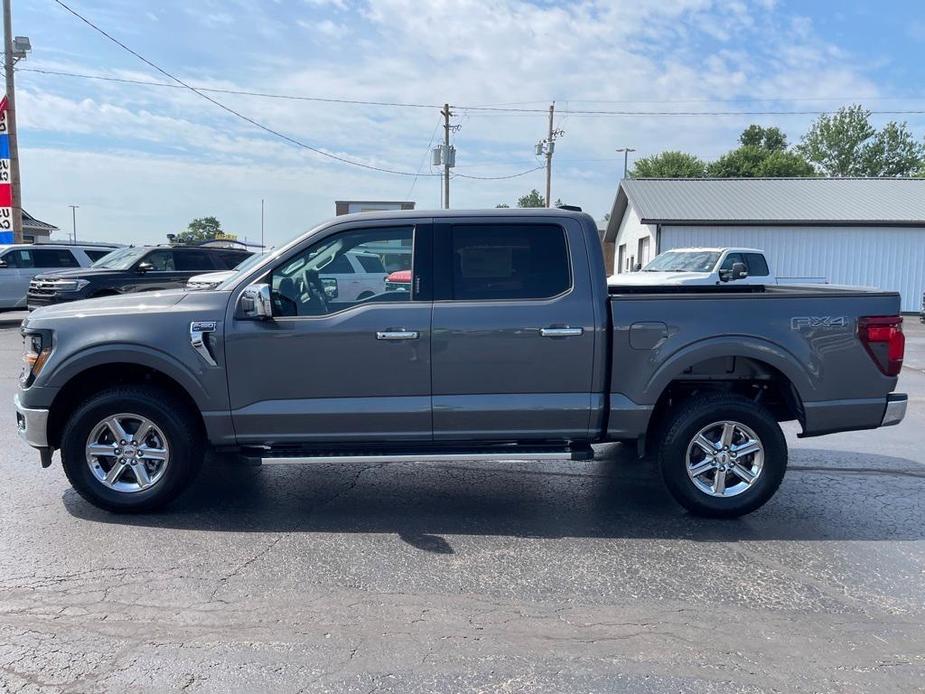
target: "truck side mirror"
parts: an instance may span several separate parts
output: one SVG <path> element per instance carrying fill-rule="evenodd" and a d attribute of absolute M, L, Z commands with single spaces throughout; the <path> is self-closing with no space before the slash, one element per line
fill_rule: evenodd
<path fill-rule="evenodd" d="M 339 295 L 338 282 L 336 278 L 322 278 L 321 280 L 327 300 L 332 300 L 338 298 Z"/>
<path fill-rule="evenodd" d="M 641 271 L 643 267 L 641 263 L 636 263 L 633 268 L 633 272 L 637 272 Z"/>
<path fill-rule="evenodd" d="M 272 318 L 271 290 L 269 284 L 259 283 L 246 287 L 239 296 L 237 308 L 237 317 L 246 320 L 268 320 Z"/>
<path fill-rule="evenodd" d="M 138 264 L 136 268 L 138 272 L 146 273 L 155 269 L 154 265 L 151 263 L 146 261 Z"/>
<path fill-rule="evenodd" d="M 0 260 L 0 269 L 6 268 L 9 267 L 7 262 L 4 260 Z"/>
<path fill-rule="evenodd" d="M 737 263 L 733 263 L 731 274 L 733 274 L 731 278 L 733 281 L 747 278 L 748 276 L 747 268 L 745 264 L 740 262 L 735 262 Z"/>

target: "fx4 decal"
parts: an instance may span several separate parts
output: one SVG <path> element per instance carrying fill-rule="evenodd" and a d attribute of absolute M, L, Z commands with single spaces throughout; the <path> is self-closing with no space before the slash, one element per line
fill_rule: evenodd
<path fill-rule="evenodd" d="M 849 326 L 849 319 L 845 316 L 798 316 L 791 318 L 791 329 L 797 331 L 805 329 L 830 329 L 845 328 Z"/>

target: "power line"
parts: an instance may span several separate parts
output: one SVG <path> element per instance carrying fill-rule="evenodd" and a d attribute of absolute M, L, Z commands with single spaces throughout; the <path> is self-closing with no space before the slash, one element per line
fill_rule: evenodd
<path fill-rule="evenodd" d="M 499 176 L 476 176 L 457 173 L 453 175 L 453 178 L 462 178 L 478 180 L 502 180 L 516 178 L 545 168 L 545 164 L 514 174 Z"/>
<path fill-rule="evenodd" d="M 135 51 L 71 8 L 61 0 L 53 0 L 60 6 L 97 32 L 150 67 L 194 93 L 225 111 L 276 137 L 325 157 L 347 164 L 370 170 L 397 175 L 410 176 L 431 175 L 390 169 L 348 159 L 325 151 L 312 146 L 269 127 L 233 109 L 211 97 L 168 72 Z"/>
<path fill-rule="evenodd" d="M 143 80 L 51 70 L 39 68 L 17 68 L 18 71 L 30 72 L 53 76 L 58 76 L 103 81 L 143 86 L 179 89 L 195 89 L 196 91 L 273 99 L 341 104 L 430 109 L 440 107 L 430 104 L 408 103 L 334 98 L 297 95 L 197 86 L 193 87 L 182 84 L 174 84 Z"/>
<path fill-rule="evenodd" d="M 433 130 L 428 143 L 426 147 L 424 155 L 418 168 L 418 174 L 422 171 L 425 163 L 431 155 L 431 149 L 436 133 L 440 126 L 440 120 L 438 120 Z M 406 196 L 405 195 L 405 200 L 410 200 L 412 194 L 417 182 L 417 176 L 415 176 L 413 180 Z"/>
<path fill-rule="evenodd" d="M 340 104 L 423 109 L 441 109 L 441 105 L 420 103 L 331 98 L 301 95 L 196 86 L 189 85 L 170 75 L 178 84 L 33 68 L 17 68 L 17 71 L 143 86 L 191 90 L 197 93 L 202 92 L 285 100 Z M 804 110 L 792 111 L 776 110 L 754 111 L 646 111 L 563 109 L 559 111 L 565 115 L 616 116 L 626 117 L 639 116 L 663 117 L 676 116 L 714 116 L 821 115 L 830 112 L 825 110 Z M 838 101 L 842 102 L 864 100 L 922 101 L 925 97 L 789 97 L 779 98 L 704 99 L 654 100 L 569 100 L 575 103 L 710 103 L 814 101 Z M 548 109 L 498 105 L 477 105 L 473 106 L 453 106 L 457 110 L 474 112 L 478 115 L 501 114 L 546 114 Z M 925 110 L 873 110 L 873 115 L 925 115 Z M 104 34 L 137 57 L 135 53 L 108 35 Z M 54 1 L 86 21 L 58 0 Z M 91 24 L 96 31 L 104 32 Z"/>

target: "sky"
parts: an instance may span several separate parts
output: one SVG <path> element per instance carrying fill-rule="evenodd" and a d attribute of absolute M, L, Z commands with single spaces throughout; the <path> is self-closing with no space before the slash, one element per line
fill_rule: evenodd
<path fill-rule="evenodd" d="M 329 159 L 251 124 L 188 90 L 48 74 L 54 72 L 164 83 L 170 80 L 90 28 L 52 0 L 14 0 L 14 34 L 30 36 L 34 50 L 18 67 L 17 96 L 24 209 L 61 228 L 58 239 L 71 233 L 71 205 L 76 205 L 79 239 L 134 243 L 161 243 L 196 217 L 212 215 L 239 238 L 260 239 L 260 200 L 265 200 L 266 245 L 276 245 L 334 215 L 334 200 L 413 200 L 421 210 L 440 207 L 440 178 L 430 164 L 432 147 L 442 136 L 440 106 L 454 105 L 456 174 L 485 177 L 509 176 L 540 166 L 533 146 L 546 135 L 548 105 L 556 100 L 556 127 L 564 130 L 553 159 L 553 199 L 580 206 L 599 219 L 609 210 L 624 166 L 618 147 L 635 147 L 634 157 L 680 148 L 710 160 L 735 146 L 739 132 L 751 122 L 781 127 L 796 143 L 814 115 L 651 115 L 666 112 L 830 111 L 857 102 L 876 112 L 925 109 L 925 8 L 919 0 L 852 2 L 848 0 L 287 0 L 64 0 L 67 4 L 146 59 L 189 84 L 213 89 L 420 105 L 399 107 L 319 102 L 208 92 L 209 97 L 290 139 L 349 160 L 412 175 L 387 174 Z M 451 179 L 453 208 L 493 207 L 546 185 L 543 170 L 504 180 Z M 925 137 L 925 116 L 876 114 L 873 121 L 907 120 L 918 138 Z M 626 115 L 570 114 L 570 110 L 631 112 Z M 519 111 L 475 110 L 475 106 L 526 109 Z"/>

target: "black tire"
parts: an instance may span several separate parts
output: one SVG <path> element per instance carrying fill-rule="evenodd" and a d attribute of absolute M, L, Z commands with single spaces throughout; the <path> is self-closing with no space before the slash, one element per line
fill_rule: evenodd
<path fill-rule="evenodd" d="M 73 488 L 86 500 L 97 507 L 110 511 L 128 513 L 154 511 L 175 499 L 188 485 L 199 471 L 204 455 L 204 437 L 195 423 L 195 413 L 190 412 L 187 405 L 169 392 L 155 386 L 116 386 L 96 394 L 74 412 L 64 427 L 61 442 L 61 455 L 64 471 Z M 131 492 L 118 491 L 108 487 L 95 477 L 87 462 L 86 445 L 94 428 L 105 418 L 120 413 L 133 413 L 143 416 L 155 424 L 163 433 L 170 451 L 170 457 L 162 476 L 149 488 Z"/>
<path fill-rule="evenodd" d="M 772 497 L 782 482 L 787 467 L 788 453 L 785 437 L 777 421 L 764 407 L 743 397 L 727 394 L 709 394 L 693 397 L 679 406 L 676 411 L 669 411 L 661 429 L 661 437 L 658 445 L 657 460 L 663 478 L 672 496 L 691 513 L 707 517 L 730 518 L 745 515 L 759 508 Z M 760 473 L 752 485 L 736 495 L 727 497 L 713 496 L 699 488 L 687 473 L 687 448 L 703 428 L 720 421 L 738 422 L 751 429 L 757 436 L 763 448 L 764 458 Z M 741 478 L 732 476 L 731 480 L 741 483 Z"/>

